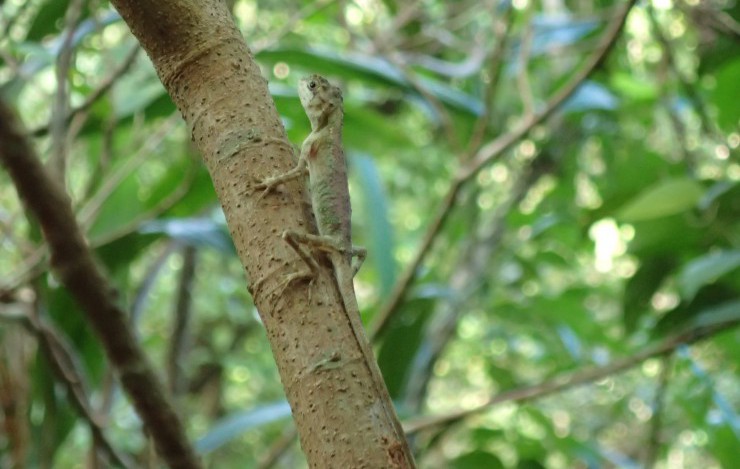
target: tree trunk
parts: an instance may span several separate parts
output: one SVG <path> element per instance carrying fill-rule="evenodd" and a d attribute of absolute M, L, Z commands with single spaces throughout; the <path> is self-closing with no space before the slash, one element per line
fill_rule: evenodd
<path fill-rule="evenodd" d="M 261 199 L 249 189 L 264 178 L 285 172 L 295 164 L 292 148 L 260 71 L 222 1 L 112 1 L 153 62 L 161 80 L 191 129 L 192 136 L 209 170 L 238 253 L 248 275 L 252 295 L 263 320 L 300 436 L 301 444 L 311 467 L 362 468 L 413 468 L 414 463 L 384 386 L 373 382 L 371 370 L 378 365 L 366 361 L 346 315 L 331 272 L 325 265 L 309 290 L 308 283 L 295 283 L 283 290 L 282 282 L 288 274 L 305 269 L 303 262 L 281 238 L 283 230 L 315 232 L 304 181 L 289 182 L 273 194 Z M 338 363 L 331 359 L 335 356 L 346 357 Z"/>

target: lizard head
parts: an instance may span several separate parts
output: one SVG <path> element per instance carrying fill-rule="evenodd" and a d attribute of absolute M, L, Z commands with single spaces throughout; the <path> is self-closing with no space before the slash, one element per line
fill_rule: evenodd
<path fill-rule="evenodd" d="M 328 80 L 321 76 L 315 74 L 301 78 L 298 87 L 298 92 L 301 103 L 311 123 L 313 130 L 325 126 L 333 117 L 338 116 L 341 120 L 342 104 L 342 94 L 339 88 L 330 84 Z"/>

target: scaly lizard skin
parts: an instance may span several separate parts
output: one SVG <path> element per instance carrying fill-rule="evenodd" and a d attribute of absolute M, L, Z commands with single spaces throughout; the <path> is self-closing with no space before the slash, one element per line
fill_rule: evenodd
<path fill-rule="evenodd" d="M 292 231 L 283 232 L 283 237 L 309 266 L 310 271 L 293 274 L 286 279 L 285 285 L 298 279 L 312 279 L 318 272 L 318 264 L 311 253 L 306 250 L 308 246 L 325 252 L 332 263 L 338 288 L 356 340 L 367 362 L 388 416 L 394 424 L 396 432 L 408 454 L 408 447 L 391 401 L 384 386 L 382 376 L 377 366 L 371 347 L 364 334 L 353 286 L 353 277 L 361 265 L 366 253 L 365 249 L 353 247 L 351 240 L 351 210 L 348 186 L 347 167 L 342 144 L 343 107 L 341 90 L 319 75 L 311 75 L 300 80 L 298 91 L 301 103 L 310 121 L 312 131 L 303 143 L 297 166 L 287 173 L 267 179 L 255 187 L 264 190 L 263 195 L 281 183 L 308 173 L 312 204 L 320 236 Z M 352 259 L 355 255 L 359 260 L 353 267 Z M 336 362 L 345 361 L 335 357 Z"/>

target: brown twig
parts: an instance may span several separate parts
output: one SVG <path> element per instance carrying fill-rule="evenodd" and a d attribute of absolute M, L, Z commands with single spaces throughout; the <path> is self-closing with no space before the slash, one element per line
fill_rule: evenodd
<path fill-rule="evenodd" d="M 482 147 L 471 161 L 459 169 L 428 228 L 416 254 L 399 279 L 388 301 L 379 313 L 372 326 L 370 333 L 371 339 L 376 339 L 382 335 L 392 315 L 398 308 L 406 294 L 419 268 L 448 217 L 464 184 L 476 175 L 483 167 L 492 162 L 558 109 L 577 89 L 583 82 L 603 61 L 619 36 L 628 14 L 636 0 L 628 0 L 621 11 L 609 26 L 603 36 L 597 49 L 564 87 L 548 100 L 543 110 L 525 117 L 518 127 Z"/>
<path fill-rule="evenodd" d="M 408 434 L 443 425 L 450 425 L 503 403 L 528 401 L 550 395 L 581 385 L 590 383 L 628 370 L 649 359 L 670 354 L 680 346 L 694 343 L 739 326 L 740 320 L 706 327 L 700 327 L 678 334 L 642 351 L 606 366 L 589 369 L 561 376 L 536 385 L 527 386 L 504 392 L 492 397 L 485 403 L 474 408 L 450 412 L 443 415 L 431 416 L 414 419 L 405 423 L 404 428 Z"/>
<path fill-rule="evenodd" d="M 0 160 L 10 175 L 27 210 L 37 219 L 50 250 L 52 268 L 57 278 L 75 300 L 100 339 L 108 358 L 117 371 L 121 382 L 153 440 L 162 458 L 173 468 L 200 468 L 201 464 L 186 436 L 184 428 L 146 356 L 136 340 L 128 323 L 127 314 L 117 306 L 110 286 L 99 270 L 76 222 L 69 198 L 57 181 L 51 178 L 39 160 L 12 112 L 4 103 L 0 103 Z"/>
<path fill-rule="evenodd" d="M 184 246 L 180 249 L 182 256 L 182 266 L 178 280 L 176 300 L 172 317 L 172 331 L 167 354 L 167 381 L 171 394 L 176 396 L 185 390 L 186 379 L 183 373 L 183 360 L 188 350 L 192 305 L 192 291 L 195 278 L 197 255 L 197 250 L 192 246 Z"/>

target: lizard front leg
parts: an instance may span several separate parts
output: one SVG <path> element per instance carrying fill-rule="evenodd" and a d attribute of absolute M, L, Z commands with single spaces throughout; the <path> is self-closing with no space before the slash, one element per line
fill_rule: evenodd
<path fill-rule="evenodd" d="M 258 199 L 261 199 L 264 197 L 279 185 L 289 181 L 308 174 L 308 169 L 306 159 L 302 151 L 296 166 L 287 172 L 280 175 L 274 176 L 267 178 L 253 186 L 253 190 L 255 191 L 264 190 Z"/>
<path fill-rule="evenodd" d="M 267 178 L 253 187 L 254 191 L 263 190 L 263 192 L 258 199 L 261 199 L 279 185 L 302 176 L 309 175 L 308 161 L 308 157 L 314 149 L 314 145 L 323 137 L 324 133 L 312 133 L 307 137 L 302 146 L 298 161 L 295 167 L 283 174 Z"/>

